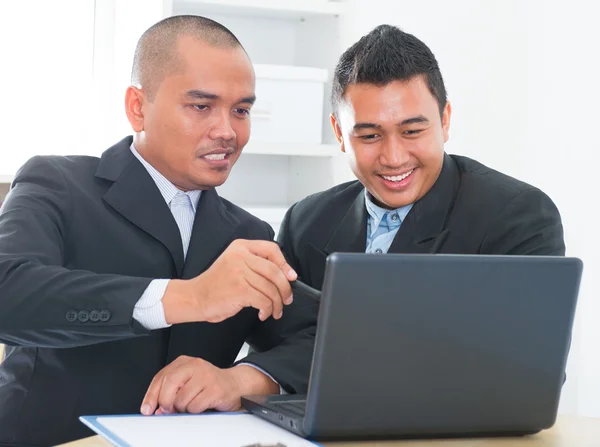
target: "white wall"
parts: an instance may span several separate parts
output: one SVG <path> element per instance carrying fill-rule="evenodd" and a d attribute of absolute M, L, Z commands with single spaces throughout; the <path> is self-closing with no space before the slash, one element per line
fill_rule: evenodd
<path fill-rule="evenodd" d="M 93 53 L 94 59 L 94 81 L 93 88 L 95 109 L 93 114 L 94 120 L 93 137 L 87 141 L 93 155 L 99 156 L 104 150 L 132 132 L 124 110 L 125 92 L 130 83 L 131 68 L 136 44 L 143 32 L 153 24 L 163 18 L 166 6 L 164 0 L 95 0 L 94 43 Z"/>
<path fill-rule="evenodd" d="M 0 74 L 0 82 L 2 95 L 0 103 L 0 132 L 2 139 L 0 150 L 0 176 L 12 174 L 33 154 L 81 153 L 81 142 L 85 139 L 95 105 L 91 94 L 92 74 L 94 0 L 57 0 L 50 2 L 43 0 L 33 0 L 25 2 L 3 2 L 0 6 L 0 52 L 2 59 Z M 67 12 L 74 18 L 57 20 L 56 16 Z"/>
<path fill-rule="evenodd" d="M 600 239 L 595 237 L 594 207 L 600 188 L 595 170 L 600 162 L 600 141 L 598 137 L 600 118 L 600 66 L 598 52 L 600 29 L 597 25 L 599 15 L 597 3 L 584 0 L 559 1 L 555 0 L 430 0 L 426 2 L 412 2 L 401 0 L 349 0 L 350 12 L 344 19 L 343 45 L 347 47 L 376 25 L 390 23 L 414 34 L 430 46 L 439 61 L 453 105 L 453 121 L 447 151 L 471 156 L 499 170 L 534 184 L 549 194 L 562 212 L 568 254 L 583 258 L 585 268 L 567 374 L 560 408 L 561 412 L 600 416 L 600 304 L 596 298 L 600 292 L 600 278 L 595 274 L 600 266 Z"/>

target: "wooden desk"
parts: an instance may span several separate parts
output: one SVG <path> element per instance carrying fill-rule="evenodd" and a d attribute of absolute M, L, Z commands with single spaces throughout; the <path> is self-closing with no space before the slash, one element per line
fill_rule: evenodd
<path fill-rule="evenodd" d="M 420 440 L 379 442 L 331 443 L 323 444 L 329 447 L 460 447 L 575 447 L 600 447 L 600 419 L 568 416 L 561 416 L 553 428 L 532 436 L 516 438 L 434 440 Z M 62 447 L 110 447 L 109 443 L 96 436 L 62 445 Z"/>

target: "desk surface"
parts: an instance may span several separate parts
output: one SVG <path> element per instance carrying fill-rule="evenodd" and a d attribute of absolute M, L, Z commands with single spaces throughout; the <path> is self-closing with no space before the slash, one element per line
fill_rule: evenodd
<path fill-rule="evenodd" d="M 560 416 L 553 428 L 532 436 L 517 438 L 471 439 L 447 440 L 421 440 L 377 442 L 333 443 L 324 443 L 329 447 L 442 447 L 558 447 L 598 447 L 600 443 L 600 418 L 591 418 L 567 416 Z M 61 447 L 107 447 L 111 445 L 99 437 L 95 436 L 66 444 Z"/>

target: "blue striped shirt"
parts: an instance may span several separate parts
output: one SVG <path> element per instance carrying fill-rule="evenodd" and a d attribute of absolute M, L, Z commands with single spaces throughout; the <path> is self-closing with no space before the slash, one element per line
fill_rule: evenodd
<path fill-rule="evenodd" d="M 370 194 L 365 190 L 365 205 L 369 216 L 367 224 L 367 238 L 366 253 L 387 253 L 402 223 L 412 208 L 413 203 L 393 210 L 383 208 L 375 204 Z"/>

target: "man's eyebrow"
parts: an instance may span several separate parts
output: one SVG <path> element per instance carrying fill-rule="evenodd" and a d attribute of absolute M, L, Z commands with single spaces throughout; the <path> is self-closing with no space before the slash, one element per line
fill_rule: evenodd
<path fill-rule="evenodd" d="M 421 115 L 414 117 L 403 120 L 400 124 L 401 126 L 404 125 L 420 123 L 429 123 L 429 121 L 425 116 Z"/>
<path fill-rule="evenodd" d="M 376 124 L 372 123 L 364 122 L 366 123 L 358 123 L 354 125 L 353 129 L 355 130 L 368 129 L 372 129 L 372 128 L 376 129 L 380 129 L 382 128 L 381 125 Z"/>
<path fill-rule="evenodd" d="M 401 126 L 412 124 L 423 123 L 429 123 L 429 121 L 424 115 L 421 115 L 409 118 L 408 118 L 400 122 L 398 125 Z M 355 124 L 353 128 L 354 130 L 369 129 L 376 129 L 381 130 L 382 126 L 378 124 L 367 122 L 359 123 Z"/>
<path fill-rule="evenodd" d="M 191 99 L 205 99 L 216 100 L 220 98 L 218 95 L 201 90 L 195 89 L 194 90 L 190 90 L 186 92 L 185 96 Z"/>
<path fill-rule="evenodd" d="M 218 100 L 222 98 L 219 95 L 205 91 L 197 89 L 193 89 L 186 92 L 185 96 L 190 99 L 199 100 Z M 251 105 L 255 103 L 256 99 L 255 94 L 250 96 L 241 98 L 237 103 L 245 103 Z"/>
<path fill-rule="evenodd" d="M 254 95 L 246 97 L 245 97 L 239 100 L 238 103 L 246 103 L 251 105 L 255 103 L 256 99 L 256 96 Z"/>

